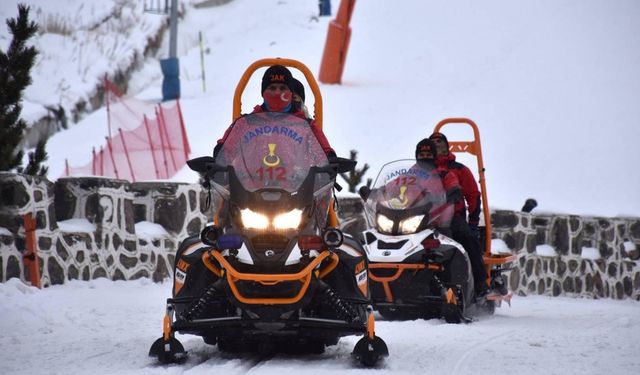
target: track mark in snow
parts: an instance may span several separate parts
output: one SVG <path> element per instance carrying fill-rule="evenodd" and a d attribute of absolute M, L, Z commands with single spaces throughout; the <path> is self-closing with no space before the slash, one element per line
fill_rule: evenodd
<path fill-rule="evenodd" d="M 469 358 L 480 351 L 485 349 L 489 345 L 499 341 L 512 335 L 517 330 L 511 330 L 504 332 L 488 337 L 484 340 L 480 341 L 476 341 L 466 346 L 466 348 L 456 362 L 450 374 L 452 375 L 463 374 L 467 374 L 472 373 L 474 369 L 470 367 L 469 363 Z"/>

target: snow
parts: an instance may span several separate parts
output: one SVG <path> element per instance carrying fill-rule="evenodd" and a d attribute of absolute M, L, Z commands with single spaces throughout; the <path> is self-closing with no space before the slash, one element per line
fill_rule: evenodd
<path fill-rule="evenodd" d="M 3 227 L 0 227 L 0 235 L 11 236 L 12 236 L 12 233 L 7 229 Z"/>
<path fill-rule="evenodd" d="M 349 355 L 358 337 L 347 337 L 321 355 L 291 356 L 281 354 L 262 359 L 250 354 L 233 355 L 219 352 L 215 346 L 208 346 L 197 336 L 177 335 L 191 355 L 184 365 L 161 366 L 147 356 L 151 343 L 161 335 L 165 299 L 170 295 L 171 283 L 155 284 L 146 278 L 130 282 L 99 279 L 90 282 L 74 281 L 40 290 L 26 286 L 15 278 L 0 286 L 0 371 L 3 375 L 24 374 L 181 374 L 276 374 L 286 372 L 300 374 L 322 374 L 367 373 L 351 360 Z M 510 307 L 500 307 L 493 316 L 484 316 L 467 325 L 450 325 L 441 320 L 395 322 L 377 321 L 376 330 L 389 346 L 390 356 L 374 374 L 493 374 L 507 372 L 521 375 L 538 374 L 637 374 L 640 370 L 637 339 L 640 335 L 640 325 L 636 318 L 640 313 L 640 304 L 635 301 L 593 300 L 536 296 L 524 297 L 515 296 Z"/>
<path fill-rule="evenodd" d="M 539 211 L 601 216 L 640 216 L 640 200 L 634 199 L 640 183 L 637 171 L 639 127 L 640 59 L 640 3 L 634 0 L 568 0 L 406 1 L 357 2 L 351 24 L 353 30 L 342 85 L 320 85 L 324 104 L 324 131 L 339 155 L 347 156 L 352 148 L 357 149 L 359 162 L 371 165 L 365 178 L 374 178 L 379 168 L 390 160 L 412 157 L 415 144 L 444 117 L 469 117 L 479 125 L 491 208 L 519 210 L 526 198 L 537 198 Z M 195 336 L 178 335 L 192 356 L 183 366 L 160 366 L 146 356 L 151 343 L 160 336 L 166 297 L 170 296 L 171 284 L 155 284 L 146 279 L 130 282 L 99 280 L 87 282 L 75 281 L 37 291 L 14 279 L 0 286 L 0 374 L 189 374 L 364 373 L 348 357 L 358 337 L 348 337 L 319 356 L 257 358 L 249 355 L 222 354 Z M 467 325 L 449 325 L 439 320 L 376 323 L 377 332 L 389 345 L 391 356 L 375 374 L 457 373 L 490 374 L 509 372 L 520 374 L 639 374 L 640 304 L 635 301 L 596 300 L 515 296 L 511 305 Z M 178 53 L 180 57 L 182 92 L 181 104 L 194 157 L 210 154 L 214 143 L 230 123 L 234 88 L 244 69 L 257 59 L 280 56 L 299 59 L 317 74 L 330 17 L 316 19 L 317 0 L 235 0 L 223 6 L 196 10 L 186 3 L 187 15 L 179 24 Z M 47 105 L 70 107 L 78 100 L 88 98 L 97 80 L 129 62 L 164 18 L 140 12 L 143 1 L 115 0 L 19 0 L 43 8 L 42 12 L 66 21 L 75 34 L 45 34 L 34 42 L 40 52 L 32 86 L 26 90 L 24 118 L 35 120 Z M 48 143 L 50 179 L 62 175 L 65 157 L 78 166 L 89 161 L 92 147 L 100 147 L 108 130 L 104 108 L 53 137 Z M 157 59 L 149 57 L 130 82 L 129 93 L 146 100 L 160 100 L 162 79 Z M 259 76 L 250 82 L 243 98 L 245 113 L 258 101 Z M 107 22 L 93 34 L 89 29 L 118 6 L 124 9 L 116 24 Z M 206 93 L 202 89 L 198 31 L 204 33 Z M 0 18 L 15 17 L 18 1 L 1 1 Z M 195 182 L 198 176 L 185 167 L 173 180 Z M 444 130 L 450 139 L 470 135 L 456 127 Z M 5 48 L 9 37 L 5 27 L 0 32 L 0 47 Z M 556 253 L 551 247 L 537 246 L 538 255 Z M 168 35 L 157 58 L 166 57 Z M 87 224 L 67 223 L 75 231 Z M 307 86 L 307 106 L 314 104 Z M 158 233 L 145 227 L 140 233 Z"/>
<path fill-rule="evenodd" d="M 595 248 L 589 247 L 583 247 L 581 251 L 581 258 L 593 260 L 601 259 L 601 256 L 599 250 Z"/>
<path fill-rule="evenodd" d="M 539 256 L 549 257 L 553 257 L 557 256 L 557 252 L 556 251 L 552 246 L 545 244 L 541 245 L 537 245 L 536 248 L 536 254 Z"/>
<path fill-rule="evenodd" d="M 640 25 L 634 16 L 640 13 L 640 2 L 624 0 L 612 4 L 605 0 L 552 0 L 518 2 L 461 0 L 452 2 L 406 0 L 402 2 L 358 2 L 352 15 L 352 34 L 342 85 L 320 85 L 324 103 L 325 133 L 339 155 L 347 156 L 350 149 L 357 148 L 360 165 L 371 165 L 365 178 L 374 178 L 381 165 L 391 160 L 413 156 L 414 145 L 445 117 L 470 117 L 480 128 L 490 205 L 495 209 L 519 210 L 526 198 L 535 197 L 540 205 L 533 211 L 600 216 L 640 216 L 640 200 L 630 199 L 640 185 L 640 176 L 633 164 L 640 159 L 640 150 L 634 145 L 640 134 L 636 120 L 640 115 L 636 99 L 640 90 Z M 178 53 L 180 57 L 183 110 L 193 157 L 210 154 L 214 143 L 231 121 L 232 95 L 243 70 L 257 59 L 279 56 L 301 60 L 317 75 L 330 17 L 317 18 L 317 1 L 235 0 L 223 6 L 196 9 L 185 3 L 188 12 L 179 25 Z M 39 39 L 42 67 L 38 68 L 26 99 L 53 104 L 87 96 L 86 85 L 95 83 L 105 71 L 122 65 L 163 17 L 141 13 L 141 1 L 130 1 L 121 23 L 124 29 L 104 30 L 89 43 L 78 28 L 78 37 L 55 35 L 46 43 Z M 104 108 L 49 141 L 50 178 L 54 179 L 63 173 L 65 157 L 75 166 L 89 162 L 92 148 L 104 143 L 107 127 Z M 58 11 L 57 2 L 28 0 L 64 19 L 88 19 L 79 25 L 93 24 L 105 13 L 123 1 L 69 1 L 69 13 Z M 130 81 L 129 93 L 143 99 L 160 100 L 162 79 L 158 61 L 150 57 Z M 259 101 L 259 77 L 251 80 L 243 97 L 244 112 Z M 198 34 L 201 30 L 204 36 L 206 89 L 203 93 Z M 443 129 L 451 139 L 467 137 L 470 133 L 455 126 Z M 15 1 L 3 1 L 0 10 L 1 16 L 15 16 Z M 195 182 L 198 176 L 185 167 L 173 180 Z M 158 57 L 165 57 L 168 49 L 166 36 Z M 312 95 L 307 92 L 307 105 L 313 107 Z M 138 27 L 125 28 L 136 20 Z M 615 156 L 604 150 L 614 148 Z"/>
<path fill-rule="evenodd" d="M 636 250 L 636 246 L 634 242 L 628 241 L 623 242 L 624 250 L 627 252 Z"/>
<path fill-rule="evenodd" d="M 92 233 L 96 231 L 96 225 L 90 222 L 84 218 L 73 218 L 66 220 L 58 221 L 58 226 L 61 232 L 75 233 Z"/>
<path fill-rule="evenodd" d="M 501 239 L 492 239 L 491 242 L 491 253 L 494 254 L 509 254 L 513 252 L 508 248 L 508 247 L 505 242 Z"/>
<path fill-rule="evenodd" d="M 135 230 L 136 234 L 139 238 L 147 240 L 151 240 L 161 238 L 166 238 L 170 235 L 162 225 L 146 221 L 142 221 L 135 224 Z"/>

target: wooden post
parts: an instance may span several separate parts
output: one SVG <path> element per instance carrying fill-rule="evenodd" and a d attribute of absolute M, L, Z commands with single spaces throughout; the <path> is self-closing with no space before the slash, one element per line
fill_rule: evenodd
<path fill-rule="evenodd" d="M 25 269 L 28 270 L 31 285 L 41 289 L 40 270 L 39 260 L 36 237 L 36 221 L 30 213 L 23 216 L 25 230 L 26 244 L 25 252 L 23 256 L 23 261 Z"/>
<path fill-rule="evenodd" d="M 94 176 L 98 175 L 96 173 L 96 156 L 95 145 L 92 149 L 92 175 Z"/>

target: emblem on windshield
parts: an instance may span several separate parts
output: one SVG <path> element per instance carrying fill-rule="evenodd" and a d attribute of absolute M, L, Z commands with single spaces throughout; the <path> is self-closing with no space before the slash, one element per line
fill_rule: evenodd
<path fill-rule="evenodd" d="M 389 204 L 392 208 L 397 209 L 405 208 L 407 206 L 408 202 L 408 198 L 405 194 L 407 189 L 407 185 L 402 185 L 400 188 L 400 193 L 398 197 L 394 198 L 392 198 L 389 202 Z"/>
<path fill-rule="evenodd" d="M 280 159 L 275 153 L 276 148 L 276 144 L 270 143 L 268 145 L 269 151 L 268 155 L 263 158 L 263 163 L 268 167 L 274 167 L 279 165 L 280 163 Z"/>

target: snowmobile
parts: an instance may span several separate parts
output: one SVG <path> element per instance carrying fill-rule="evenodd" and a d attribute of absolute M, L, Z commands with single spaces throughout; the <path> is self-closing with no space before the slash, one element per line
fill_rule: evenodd
<path fill-rule="evenodd" d="M 369 277 L 374 307 L 387 319 L 444 318 L 449 323 L 470 322 L 472 315 L 480 313 L 493 313 L 496 306 L 503 300 L 510 301 L 510 294 L 506 293 L 486 299 L 475 297 L 471 265 L 465 249 L 450 237 L 448 227 L 453 210 L 439 176 L 432 165 L 411 159 L 394 161 L 384 165 L 378 175 L 372 189 L 365 187 L 360 189 L 360 194 L 365 202 L 365 214 L 369 228 L 363 233 L 362 238 L 369 262 Z M 476 136 L 474 142 L 450 142 L 452 152 L 466 151 L 478 156 L 481 175 L 480 183 L 483 196 L 485 222 L 484 251 L 490 247 L 490 221 L 486 216 L 488 212 L 479 139 L 477 128 L 471 121 Z M 505 290 L 503 273 L 514 256 L 493 256 L 486 252 L 485 263 L 489 268 L 491 286 L 497 290 Z M 436 132 L 445 124 L 452 122 L 461 122 L 461 119 L 447 119 L 436 126 Z"/>
<path fill-rule="evenodd" d="M 234 100 L 234 126 L 215 159 L 207 156 L 189 160 L 188 166 L 201 174 L 211 189 L 213 203 L 217 209 L 212 225 L 205 227 L 200 236 L 186 239 L 176 253 L 172 298 L 167 299 L 163 336 L 154 342 L 149 353 L 164 363 L 185 361 L 187 352 L 175 336 L 176 332 L 199 335 L 209 344 L 217 344 L 219 350 L 230 351 L 322 353 L 326 346 L 335 345 L 341 336 L 363 335 L 354 348 L 352 356 L 366 366 L 372 366 L 389 353 L 386 344 L 374 333 L 375 321 L 369 293 L 366 258 L 359 241 L 339 231 L 332 196 L 336 175 L 353 169 L 356 163 L 348 159 L 326 156 L 311 129 L 307 120 L 287 113 L 265 112 L 240 116 L 240 96 L 250 74 L 258 68 L 278 64 L 296 68 L 303 72 L 314 92 L 317 122 L 322 99 L 314 79 L 306 66 L 292 59 L 263 59 L 248 68 L 238 86 Z"/>

